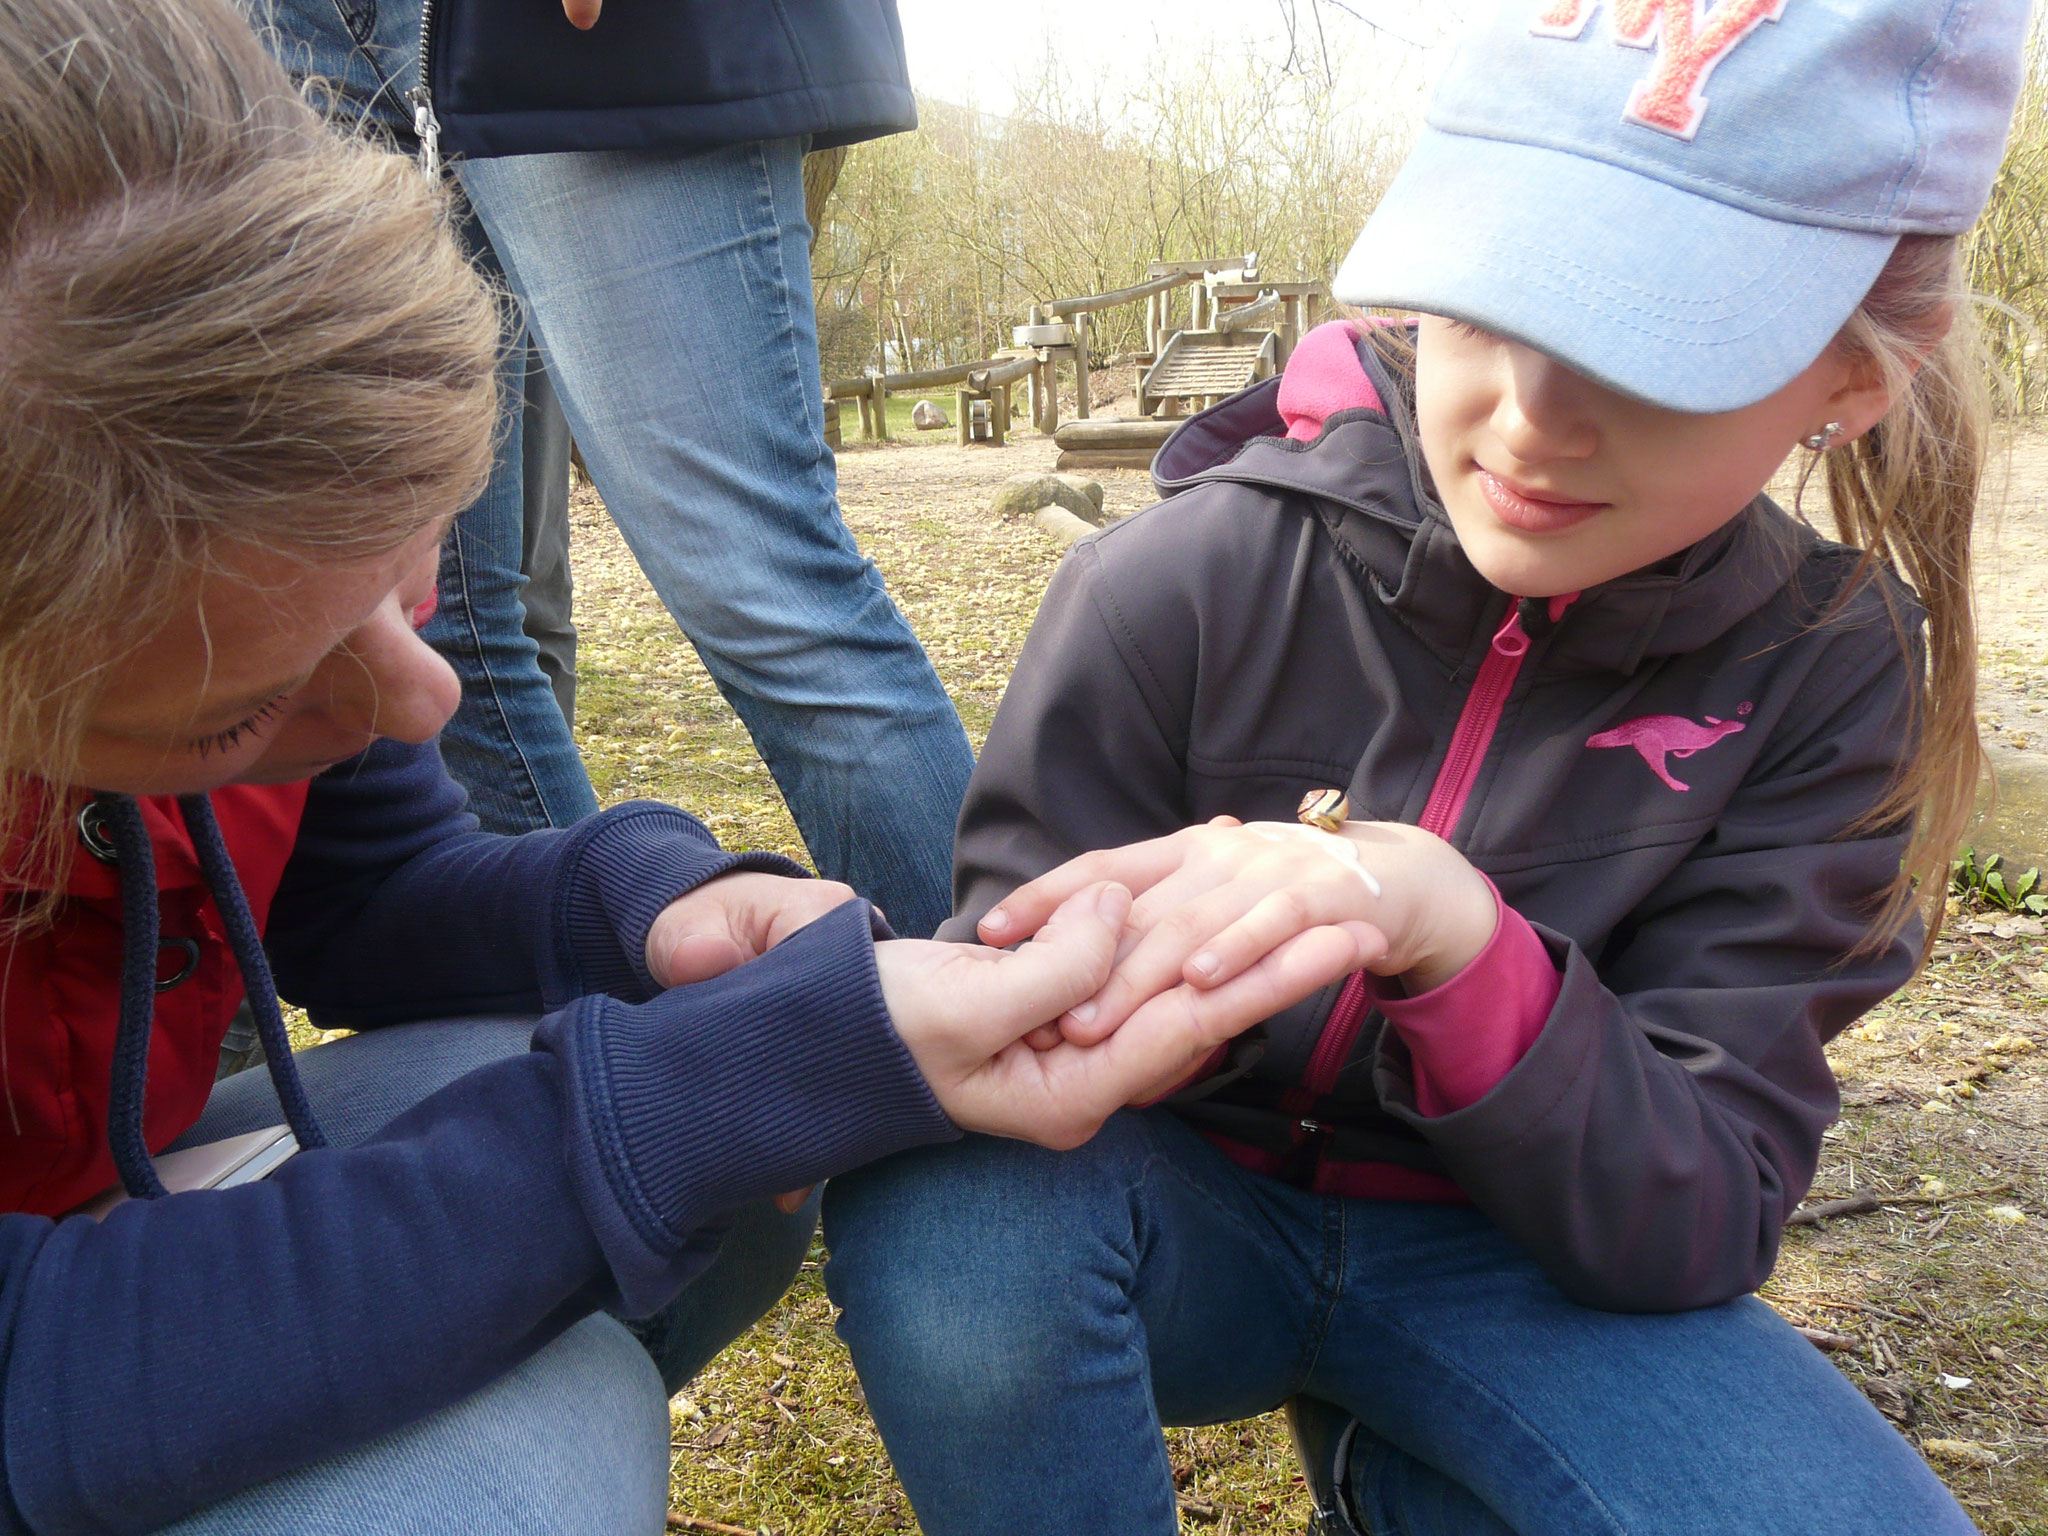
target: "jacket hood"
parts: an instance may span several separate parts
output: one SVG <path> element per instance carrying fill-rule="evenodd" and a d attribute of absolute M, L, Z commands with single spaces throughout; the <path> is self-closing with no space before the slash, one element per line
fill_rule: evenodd
<path fill-rule="evenodd" d="M 1151 471 L 1161 495 L 1169 498 L 1205 484 L 1246 486 L 1276 498 L 1307 497 L 1345 557 L 1366 572 L 1379 596 L 1448 661 L 1463 655 L 1475 629 L 1495 621 L 1509 596 L 1488 585 L 1466 557 L 1433 488 L 1414 437 L 1409 386 L 1367 342 L 1364 324 L 1339 320 L 1304 335 L 1284 371 L 1192 417 L 1162 446 Z M 1550 652 L 1551 665 L 1632 672 L 1647 659 L 1698 650 L 1756 611 L 1788 582 L 1821 540 L 1761 495 L 1720 530 L 1655 565 L 1590 589 L 1576 601 Z"/>

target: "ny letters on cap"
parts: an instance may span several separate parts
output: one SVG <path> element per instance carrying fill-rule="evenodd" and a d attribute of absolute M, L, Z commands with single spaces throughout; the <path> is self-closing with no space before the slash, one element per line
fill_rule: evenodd
<path fill-rule="evenodd" d="M 1654 65 L 1632 92 L 1623 113 L 1627 120 L 1690 140 L 1707 106 L 1702 86 L 1716 65 L 1757 26 L 1779 18 L 1788 0 L 1726 0 L 1705 14 L 1697 0 L 1613 0 L 1611 25 L 1614 43 L 1654 51 Z M 1530 28 L 1534 35 L 1564 40 L 1582 39 L 1599 0 L 1553 0 Z"/>

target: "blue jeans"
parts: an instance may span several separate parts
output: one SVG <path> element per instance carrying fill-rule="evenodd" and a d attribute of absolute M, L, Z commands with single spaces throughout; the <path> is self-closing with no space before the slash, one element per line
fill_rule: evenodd
<path fill-rule="evenodd" d="M 1471 1208 L 1316 1196 L 1237 1168 L 1165 1110 L 1120 1114 L 1087 1146 L 1067 1155 L 982 1137 L 902 1155 L 834 1181 L 826 1194 L 827 1282 L 873 1413 L 927 1536 L 1092 1531 L 1168 1536 L 1177 1529 L 1173 1483 L 1160 1426 L 1244 1419 L 1302 1392 L 1335 1402 L 1363 1421 L 1350 1490 L 1375 1536 L 1503 1536 L 1512 1533 L 1858 1536 L 1972 1531 L 1967 1517 L 1916 1453 L 1815 1349 L 1754 1297 L 1685 1315 L 1599 1313 L 1568 1302 L 1511 1241 Z"/>
<path fill-rule="evenodd" d="M 823 441 L 822 400 L 798 139 L 783 139 L 700 153 L 565 153 L 470 161 L 458 173 L 532 325 L 587 466 L 637 561 L 747 728 L 781 789 L 818 869 L 872 898 L 902 934 L 927 935 L 949 914 L 951 833 L 973 760 L 957 716 L 924 651 L 839 515 L 834 462 Z"/>
<path fill-rule="evenodd" d="M 846 526 L 836 500 L 836 469 L 822 436 L 822 396 L 801 177 L 802 141 L 786 138 L 703 153 L 565 153 L 463 162 L 457 174 L 522 305 L 598 490 L 654 588 L 755 740 L 822 875 L 846 881 L 884 910 L 900 934 L 923 936 L 950 914 L 951 833 L 973 759 L 958 718 L 924 651 Z M 420 0 L 243 0 L 272 8 L 287 66 L 333 81 L 345 110 L 403 133 L 411 119 L 402 96 L 416 81 Z M 492 535 L 468 546 L 500 574 L 479 584 L 516 587 L 518 539 Z M 545 726 L 537 712 L 506 710 L 512 725 Z M 500 650 L 478 639 L 490 679 Z M 465 696 L 481 684 L 465 671 Z"/>
<path fill-rule="evenodd" d="M 738 1212 L 715 1261 L 660 1314 L 628 1325 L 603 1315 L 587 1318 L 483 1391 L 363 1447 L 252 1488 L 163 1529 L 163 1536 L 536 1536 L 652 1536 L 664 1527 L 670 1460 L 668 1398 L 778 1299 L 799 1270 L 816 1223 L 816 1202 L 790 1217 L 764 1203 Z M 335 1041 L 299 1055 L 302 1076 L 324 1131 L 335 1146 L 355 1145 L 399 1113 L 470 1070 L 529 1048 L 533 1019 L 459 1019 L 389 1027 Z M 200 1121 L 178 1144 L 200 1144 L 282 1121 L 267 1072 L 249 1070 L 218 1084 Z"/>

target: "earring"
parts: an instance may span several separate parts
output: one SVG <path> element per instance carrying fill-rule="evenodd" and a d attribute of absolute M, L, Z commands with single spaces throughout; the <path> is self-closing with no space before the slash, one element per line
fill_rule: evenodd
<path fill-rule="evenodd" d="M 1808 435 L 1801 440 L 1806 448 L 1817 453 L 1825 450 L 1832 446 L 1835 439 L 1842 431 L 1841 422 L 1830 421 L 1823 429 Z"/>

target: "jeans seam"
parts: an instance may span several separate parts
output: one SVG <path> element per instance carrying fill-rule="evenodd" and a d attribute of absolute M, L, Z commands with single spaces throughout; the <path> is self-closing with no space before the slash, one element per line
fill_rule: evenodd
<path fill-rule="evenodd" d="M 462 598 L 462 624 L 474 646 L 478 663 L 476 671 L 484 681 L 497 731 L 517 766 L 518 773 L 507 777 L 516 784 L 525 810 L 552 825 L 553 815 L 540 791 L 535 773 L 517 734 L 513 729 L 496 674 L 483 662 L 484 644 L 474 607 L 470 600 L 465 534 L 458 523 L 452 532 L 457 569 L 461 574 Z"/>
<path fill-rule="evenodd" d="M 1580 1471 L 1571 1457 L 1510 1402 L 1481 1378 L 1435 1348 L 1428 1339 L 1397 1319 L 1388 1319 L 1386 1325 L 1407 1339 L 1442 1370 L 1463 1380 L 1475 1391 L 1497 1407 L 1547 1450 L 1557 1465 L 1563 1468 L 1595 1509 L 1604 1517 L 1608 1530 L 1616 1536 L 1628 1536 L 1628 1529 Z"/>

